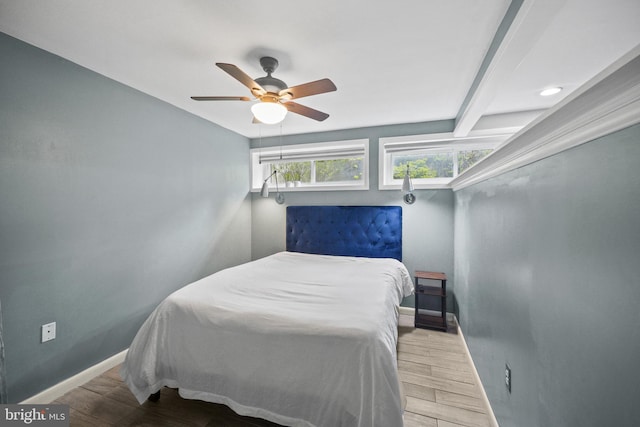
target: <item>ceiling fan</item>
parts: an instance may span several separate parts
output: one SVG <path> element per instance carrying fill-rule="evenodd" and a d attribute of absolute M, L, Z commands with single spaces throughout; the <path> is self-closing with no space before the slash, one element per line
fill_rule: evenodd
<path fill-rule="evenodd" d="M 319 121 L 324 120 L 330 116 L 325 113 L 292 101 L 291 100 L 338 90 L 335 85 L 330 79 L 323 79 L 291 87 L 288 87 L 286 83 L 279 79 L 272 77 L 272 73 L 277 69 L 279 63 L 275 58 L 267 56 L 260 58 L 260 63 L 267 76 L 253 79 L 233 64 L 221 63 L 216 63 L 217 66 L 247 87 L 258 102 L 251 107 L 254 117 L 254 121 L 270 124 L 278 123 L 283 120 L 288 111 Z M 227 101 L 231 100 L 244 101 L 251 101 L 250 97 L 240 96 L 192 96 L 191 99 L 198 101 Z"/>

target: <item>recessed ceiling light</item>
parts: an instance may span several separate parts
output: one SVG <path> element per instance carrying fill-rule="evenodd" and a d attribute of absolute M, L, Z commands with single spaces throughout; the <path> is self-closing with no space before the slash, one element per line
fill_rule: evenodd
<path fill-rule="evenodd" d="M 550 96 L 558 93 L 563 89 L 560 87 L 551 87 L 553 88 L 548 88 L 546 89 L 541 91 L 540 94 L 542 96 Z"/>

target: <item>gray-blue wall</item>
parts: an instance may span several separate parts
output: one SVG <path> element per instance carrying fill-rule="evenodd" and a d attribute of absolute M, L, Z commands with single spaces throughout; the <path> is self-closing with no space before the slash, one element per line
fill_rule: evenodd
<path fill-rule="evenodd" d="M 448 286 L 452 296 L 448 301 L 449 311 L 453 311 L 455 287 L 453 260 L 453 217 L 454 199 L 452 190 L 416 190 L 417 201 L 412 205 L 403 204 L 401 190 L 378 190 L 378 157 L 379 139 L 385 137 L 451 132 L 454 124 L 453 119 L 434 122 L 383 126 L 310 134 L 286 136 L 282 138 L 283 145 L 359 139 L 369 139 L 370 190 L 365 191 L 299 192 L 285 192 L 286 201 L 284 205 L 275 204 L 273 192 L 268 199 L 260 197 L 259 193 L 252 193 L 252 257 L 256 259 L 285 249 L 285 225 L 287 205 L 398 205 L 403 207 L 403 261 L 410 272 L 419 269 L 445 272 L 448 276 Z M 279 137 L 251 141 L 253 148 L 279 145 L 281 141 Z M 413 296 L 402 301 L 404 306 L 414 307 Z"/>
<path fill-rule="evenodd" d="M 163 297 L 183 285 L 225 267 L 251 260 L 251 216 L 248 169 L 249 140 L 116 82 L 0 33 L 0 254 L 0 287 L 9 402 L 18 402 L 128 347 L 140 324 Z M 57 321 L 57 339 L 40 344 L 40 325 Z"/>
<path fill-rule="evenodd" d="M 637 170 L 640 159 L 640 126 L 634 126 L 455 193 L 455 286 L 460 308 L 460 322 L 474 360 L 501 427 L 555 426 L 640 426 L 640 308 L 640 175 Z M 512 393 L 508 395 L 504 383 L 505 362 L 512 368 Z"/>

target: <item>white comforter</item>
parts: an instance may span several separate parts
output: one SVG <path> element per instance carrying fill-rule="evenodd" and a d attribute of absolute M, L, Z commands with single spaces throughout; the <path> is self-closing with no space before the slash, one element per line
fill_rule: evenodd
<path fill-rule="evenodd" d="M 193 283 L 173 293 L 160 304 L 142 326 L 129 349 L 120 374 L 140 403 L 163 386 L 178 388 L 182 397 L 226 404 L 240 414 L 263 418 L 287 426 L 366 427 L 402 427 L 402 411 L 396 363 L 397 310 L 403 296 L 413 293 L 413 285 L 406 267 L 397 260 L 327 256 L 282 252 L 253 262 L 224 270 Z"/>

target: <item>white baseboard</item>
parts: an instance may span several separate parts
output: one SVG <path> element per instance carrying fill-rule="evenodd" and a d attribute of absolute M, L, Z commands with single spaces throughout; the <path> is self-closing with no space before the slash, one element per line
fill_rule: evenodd
<path fill-rule="evenodd" d="M 123 362 L 126 356 L 128 349 L 127 349 L 86 369 L 83 371 L 23 401 L 19 404 L 48 404 L 62 396 L 66 393 L 77 387 L 81 386 L 96 377 Z"/>
<path fill-rule="evenodd" d="M 475 379 L 480 388 L 481 392 L 488 414 L 491 427 L 499 427 L 498 423 L 489 401 L 476 368 L 474 363 L 472 363 L 472 368 Z M 467 356 L 471 361 L 473 360 L 470 353 L 465 339 L 459 324 L 456 319 L 457 330 L 459 335 L 462 339 Z"/>

